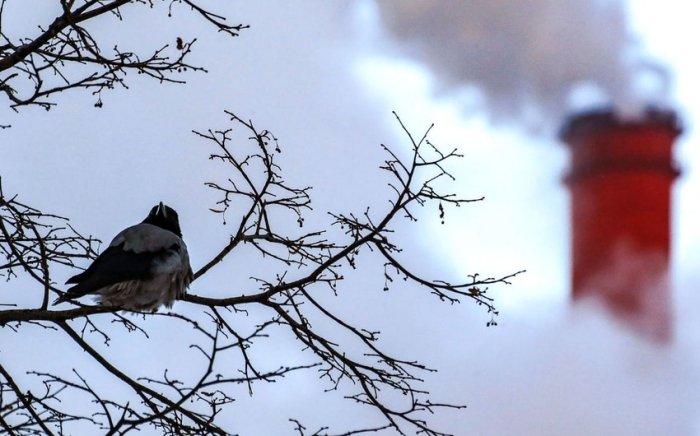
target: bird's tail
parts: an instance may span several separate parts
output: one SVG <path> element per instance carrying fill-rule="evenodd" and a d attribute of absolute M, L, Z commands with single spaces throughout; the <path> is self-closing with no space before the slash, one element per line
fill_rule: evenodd
<path fill-rule="evenodd" d="M 68 301 L 72 299 L 72 295 L 71 297 L 67 291 L 66 293 L 62 294 L 52 302 L 52 305 L 57 305 L 64 302 Z"/>
<path fill-rule="evenodd" d="M 78 286 L 73 286 L 66 291 L 53 301 L 52 305 L 57 305 L 61 303 L 69 301 L 84 295 L 85 294 L 78 291 Z"/>

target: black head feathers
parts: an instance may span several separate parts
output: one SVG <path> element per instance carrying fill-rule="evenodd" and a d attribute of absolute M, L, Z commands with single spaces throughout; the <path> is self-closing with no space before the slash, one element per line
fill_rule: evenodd
<path fill-rule="evenodd" d="M 182 238 L 178 215 L 176 211 L 170 207 L 160 202 L 159 204 L 153 207 L 143 223 L 151 224 L 172 232 Z"/>

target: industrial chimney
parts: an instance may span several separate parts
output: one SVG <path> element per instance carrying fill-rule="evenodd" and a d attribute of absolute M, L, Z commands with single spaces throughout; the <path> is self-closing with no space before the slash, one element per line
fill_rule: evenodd
<path fill-rule="evenodd" d="M 634 119 L 621 119 L 611 110 L 592 111 L 571 117 L 562 128 L 560 136 L 571 150 L 571 168 L 565 179 L 571 193 L 572 259 L 572 295 L 574 300 L 590 297 L 597 299 L 624 323 L 645 336 L 664 342 L 671 338 L 671 296 L 668 272 L 670 249 L 670 197 L 672 182 L 680 174 L 672 159 L 672 146 L 681 129 L 675 112 L 649 108 L 644 114 Z"/>

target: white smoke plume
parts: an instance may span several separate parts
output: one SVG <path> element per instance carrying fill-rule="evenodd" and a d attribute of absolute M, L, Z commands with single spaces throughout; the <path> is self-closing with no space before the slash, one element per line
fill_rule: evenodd
<path fill-rule="evenodd" d="M 533 0 L 526 2 L 515 2 L 508 0 L 409 0 L 405 1 L 377 1 L 377 5 L 382 22 L 409 56 L 426 64 L 437 80 L 436 91 L 442 96 L 466 90 L 476 92 L 478 104 L 488 111 L 493 121 L 516 121 L 531 127 L 556 123 L 567 110 L 585 108 L 592 105 L 611 104 L 624 113 L 634 112 L 649 102 L 662 103 L 667 93 L 669 79 L 664 68 L 643 55 L 630 27 L 624 3 L 620 0 Z"/>

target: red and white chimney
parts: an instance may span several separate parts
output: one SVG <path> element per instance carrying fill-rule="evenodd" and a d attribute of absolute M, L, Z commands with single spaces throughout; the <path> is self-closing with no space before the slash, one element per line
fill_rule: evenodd
<path fill-rule="evenodd" d="M 643 115 L 634 119 L 621 119 L 611 110 L 592 111 L 571 117 L 561 131 L 560 137 L 571 149 L 571 163 L 566 182 L 571 193 L 572 261 L 572 295 L 574 300 L 590 297 L 597 299 L 617 318 L 645 336 L 664 342 L 671 338 L 671 290 L 668 272 L 670 251 L 670 198 L 672 183 L 679 173 L 672 157 L 672 146 L 681 129 L 678 119 L 673 111 L 648 109 Z"/>

